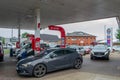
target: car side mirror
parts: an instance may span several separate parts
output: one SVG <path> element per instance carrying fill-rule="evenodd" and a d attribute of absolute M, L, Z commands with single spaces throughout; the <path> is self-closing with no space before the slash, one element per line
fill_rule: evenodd
<path fill-rule="evenodd" d="M 110 49 L 106 49 L 109 51 L 110 51 Z"/>
<path fill-rule="evenodd" d="M 54 58 L 54 56 L 52 55 L 50 55 L 50 58 Z"/>
<path fill-rule="evenodd" d="M 52 58 L 56 57 L 56 54 L 52 54 L 51 53 L 50 58 Z"/>

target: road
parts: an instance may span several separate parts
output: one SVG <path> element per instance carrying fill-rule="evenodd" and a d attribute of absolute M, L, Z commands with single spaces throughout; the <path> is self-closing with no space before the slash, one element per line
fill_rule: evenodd
<path fill-rule="evenodd" d="M 9 58 L 6 54 L 5 59 L 5 61 L 4 62 L 0 62 L 0 80 L 120 80 L 120 53 L 111 53 L 109 62 L 108 60 L 96 59 L 98 60 L 90 60 L 90 59 L 89 55 L 84 56 L 83 59 L 83 63 L 82 68 L 78 70 L 74 69 L 68 69 L 52 72 L 45 75 L 44 77 L 40 78 L 36 78 L 28 76 L 19 76 L 17 75 L 15 67 L 16 63 L 16 59 L 14 58 Z"/>

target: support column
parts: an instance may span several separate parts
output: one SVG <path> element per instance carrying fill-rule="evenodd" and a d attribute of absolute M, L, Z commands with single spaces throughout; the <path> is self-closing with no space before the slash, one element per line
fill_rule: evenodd
<path fill-rule="evenodd" d="M 37 24 L 35 34 L 35 38 L 39 38 L 38 37 L 40 38 L 40 9 L 36 9 L 36 20 Z"/>
<path fill-rule="evenodd" d="M 20 23 L 18 26 L 18 42 L 20 43 L 20 32 L 21 34 L 20 29 Z M 18 45 L 20 46 L 20 44 Z"/>
<path fill-rule="evenodd" d="M 41 53 L 40 52 L 40 9 L 39 8 L 35 10 L 36 14 L 36 24 L 37 22 L 35 33 L 35 54 Z"/>
<path fill-rule="evenodd" d="M 119 29 L 120 27 L 120 17 L 116 17 L 117 22 L 118 24 Z"/>
<path fill-rule="evenodd" d="M 18 15 L 18 24 L 17 22 L 18 26 L 18 41 L 16 43 L 16 48 L 20 48 L 20 32 L 21 34 L 20 29 L 20 24 L 21 20 L 20 19 L 20 15 Z"/>

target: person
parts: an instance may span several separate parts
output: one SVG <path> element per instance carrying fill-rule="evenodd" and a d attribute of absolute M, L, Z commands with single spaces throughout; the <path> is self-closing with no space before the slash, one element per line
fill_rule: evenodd
<path fill-rule="evenodd" d="M 10 57 L 13 57 L 13 48 L 11 46 L 10 51 Z"/>

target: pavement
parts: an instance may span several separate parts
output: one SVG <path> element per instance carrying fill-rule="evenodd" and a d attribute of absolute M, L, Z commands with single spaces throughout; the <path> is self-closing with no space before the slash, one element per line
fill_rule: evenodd
<path fill-rule="evenodd" d="M 120 80 L 120 53 L 118 52 L 114 52 L 116 53 L 112 53 L 110 54 L 110 58 L 109 62 L 108 60 L 96 59 L 98 60 L 90 60 L 90 55 L 87 55 L 83 57 L 83 63 L 82 68 L 78 70 L 70 68 L 69 69 L 61 70 L 49 73 L 47 73 L 44 77 L 40 78 L 37 78 L 29 76 L 19 76 L 17 73 L 15 68 L 16 64 L 17 63 L 15 58 L 11 58 L 7 55 L 5 56 L 5 60 L 4 62 L 0 62 L 0 80 Z"/>

